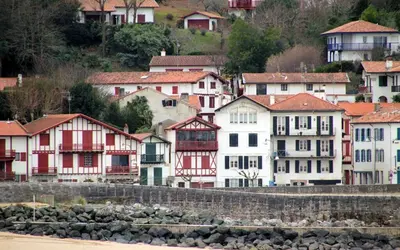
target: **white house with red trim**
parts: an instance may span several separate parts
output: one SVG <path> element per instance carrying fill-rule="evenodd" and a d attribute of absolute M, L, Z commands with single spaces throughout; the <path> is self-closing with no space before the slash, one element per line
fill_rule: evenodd
<path fill-rule="evenodd" d="M 208 122 L 196 116 L 177 123 L 167 128 L 167 138 L 171 143 L 171 174 L 173 181 L 173 186 L 178 187 L 185 187 L 200 188 L 215 187 L 217 180 L 217 173 L 218 159 L 217 155 L 219 147 L 218 146 L 218 132 L 220 127 L 214 124 Z"/>
<path fill-rule="evenodd" d="M 182 17 L 184 21 L 184 29 L 189 29 L 193 28 L 197 29 L 213 31 L 216 31 L 218 27 L 218 23 L 223 17 L 218 14 L 204 11 L 196 11 Z"/>

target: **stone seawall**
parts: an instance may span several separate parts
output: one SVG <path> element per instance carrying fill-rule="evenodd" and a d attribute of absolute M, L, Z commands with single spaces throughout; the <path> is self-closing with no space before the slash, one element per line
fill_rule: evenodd
<path fill-rule="evenodd" d="M 164 206 L 186 210 L 201 211 L 209 211 L 221 216 L 230 217 L 236 219 L 246 219 L 250 220 L 264 218 L 278 218 L 284 221 L 297 221 L 307 218 L 323 220 L 333 219 L 342 220 L 351 218 L 362 220 L 368 223 L 373 222 L 382 223 L 400 214 L 400 196 L 385 194 L 367 195 L 351 193 L 345 195 L 341 194 L 276 194 L 235 192 L 219 190 L 183 189 L 177 188 L 122 185 L 90 184 L 71 184 L 45 183 L 41 184 L 29 183 L 21 184 L 0 184 L 0 202 L 16 202 L 31 201 L 34 193 L 38 198 L 42 195 L 54 195 L 56 202 L 68 201 L 77 196 L 84 196 L 88 201 L 105 200 L 115 200 L 121 203 L 141 203 L 147 205 L 159 204 Z"/>

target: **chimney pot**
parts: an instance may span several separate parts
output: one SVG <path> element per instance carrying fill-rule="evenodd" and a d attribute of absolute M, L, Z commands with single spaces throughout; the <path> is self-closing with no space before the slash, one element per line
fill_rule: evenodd
<path fill-rule="evenodd" d="M 387 57 L 386 62 L 386 70 L 391 70 L 392 66 L 393 66 L 393 62 L 391 57 Z"/>
<path fill-rule="evenodd" d="M 166 56 L 166 52 L 164 48 L 161 52 L 161 56 Z"/>
<path fill-rule="evenodd" d="M 124 133 L 128 133 L 127 134 L 129 133 L 129 128 L 127 124 L 125 124 L 124 127 Z"/>
<path fill-rule="evenodd" d="M 274 95 L 270 95 L 270 105 L 276 104 L 275 103 L 275 96 Z"/>

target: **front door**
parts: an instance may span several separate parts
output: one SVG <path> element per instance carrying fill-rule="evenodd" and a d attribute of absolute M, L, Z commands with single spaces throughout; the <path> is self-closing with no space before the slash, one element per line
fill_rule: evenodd
<path fill-rule="evenodd" d="M 156 160 L 156 144 L 154 143 L 146 143 L 146 162 L 155 162 Z"/>
<path fill-rule="evenodd" d="M 38 173 L 48 173 L 48 154 L 46 153 L 42 153 L 38 154 Z"/>
<path fill-rule="evenodd" d="M 285 140 L 278 140 L 277 143 L 277 148 L 278 156 L 285 156 L 286 154 L 286 144 Z"/>
<path fill-rule="evenodd" d="M 0 156 L 5 155 L 5 139 L 0 139 Z"/>
<path fill-rule="evenodd" d="M 93 135 L 92 131 L 83 131 L 83 149 L 86 150 L 91 150 L 92 148 L 93 139 L 92 135 Z"/>
<path fill-rule="evenodd" d="M 62 140 L 63 146 L 62 146 L 64 150 L 72 150 L 73 145 L 73 141 L 72 130 L 66 130 L 62 131 Z"/>
<path fill-rule="evenodd" d="M 148 185 L 148 169 L 146 168 L 141 168 L 140 171 L 140 185 Z"/>
<path fill-rule="evenodd" d="M 162 168 L 160 167 L 155 167 L 154 170 L 154 185 L 157 186 L 161 186 L 162 184 Z"/>

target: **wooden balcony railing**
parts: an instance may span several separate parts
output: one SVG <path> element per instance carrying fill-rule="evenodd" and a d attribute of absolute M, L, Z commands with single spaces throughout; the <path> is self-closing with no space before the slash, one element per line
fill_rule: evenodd
<path fill-rule="evenodd" d="M 218 142 L 216 141 L 177 141 L 176 144 L 176 150 L 181 151 L 217 151 L 218 149 Z"/>
<path fill-rule="evenodd" d="M 138 171 L 137 167 L 129 166 L 109 166 L 107 167 L 106 168 L 106 175 L 122 175 L 137 174 L 138 172 Z"/>
<path fill-rule="evenodd" d="M 35 176 L 53 176 L 57 175 L 57 167 L 33 167 L 32 170 L 32 175 Z"/>
<path fill-rule="evenodd" d="M 273 153 L 273 157 L 279 156 L 277 157 L 282 158 L 332 158 L 336 157 L 336 150 L 325 152 L 327 151 L 321 151 L 319 155 L 318 156 L 315 150 L 311 151 L 303 151 L 289 150 L 291 151 L 283 150 L 279 150 Z"/>
<path fill-rule="evenodd" d="M 0 159 L 13 158 L 15 158 L 16 152 L 15 150 L 6 150 L 4 151 L 0 151 Z"/>
<path fill-rule="evenodd" d="M 82 144 L 60 144 L 59 147 L 59 151 L 62 152 L 103 152 L 104 150 L 104 144 L 92 144 L 88 145 Z"/>
<path fill-rule="evenodd" d="M 160 154 L 156 155 L 150 155 L 142 154 L 141 157 L 141 162 L 142 164 L 146 164 L 163 163 L 164 161 L 164 155 Z"/>
<path fill-rule="evenodd" d="M 389 50 L 393 47 L 391 46 L 397 46 L 397 43 L 337 43 L 335 44 L 328 44 L 327 46 L 329 51 L 335 50 L 339 51 L 343 50 L 352 51 L 367 51 L 372 50 L 375 48 L 381 48 Z"/>
<path fill-rule="evenodd" d="M 0 171 L 0 181 L 14 181 L 15 179 L 15 174 L 14 172 L 10 172 Z"/>

